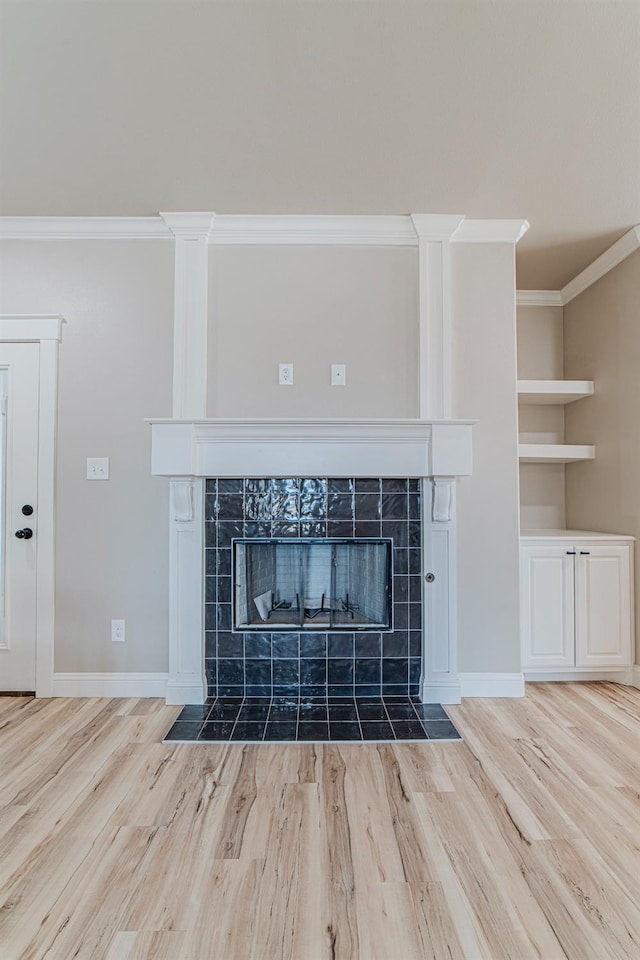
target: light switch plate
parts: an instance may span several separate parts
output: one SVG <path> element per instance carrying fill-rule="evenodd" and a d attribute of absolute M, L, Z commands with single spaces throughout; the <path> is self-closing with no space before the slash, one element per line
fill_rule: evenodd
<path fill-rule="evenodd" d="M 87 458 L 86 465 L 86 476 L 87 480 L 109 480 L 109 458 Z"/>

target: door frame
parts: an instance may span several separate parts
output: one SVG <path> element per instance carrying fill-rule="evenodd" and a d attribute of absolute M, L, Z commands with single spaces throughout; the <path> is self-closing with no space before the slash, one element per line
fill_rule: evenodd
<path fill-rule="evenodd" d="M 55 619 L 55 504 L 58 353 L 64 319 L 58 315 L 2 314 L 0 318 L 0 343 L 35 343 L 39 345 L 38 467 L 37 480 L 38 506 L 38 524 L 36 548 L 36 671 L 35 684 L 37 697 L 51 697 L 53 693 Z"/>

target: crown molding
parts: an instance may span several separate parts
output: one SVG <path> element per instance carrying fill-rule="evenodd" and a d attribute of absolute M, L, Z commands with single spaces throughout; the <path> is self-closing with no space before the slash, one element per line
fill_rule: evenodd
<path fill-rule="evenodd" d="M 105 239 L 118 240 L 135 239 L 139 240 L 156 239 L 171 239 L 172 234 L 160 217 L 21 217 L 5 216 L 0 218 L 0 239 L 59 240 L 72 240 Z"/>
<path fill-rule="evenodd" d="M 348 216 L 300 215 L 218 215 L 209 236 L 209 244 L 232 245 L 236 244 L 281 245 L 377 245 L 410 246 L 417 245 L 417 237 L 410 216 Z"/>
<path fill-rule="evenodd" d="M 561 293 L 563 305 L 568 303 L 600 279 L 630 255 L 640 248 L 640 226 L 636 226 L 626 233 L 616 242 L 571 281 L 562 288 Z"/>
<path fill-rule="evenodd" d="M 547 306 L 562 307 L 564 304 L 561 291 L 543 290 L 520 290 L 516 292 L 516 302 L 517 306 Z"/>
<path fill-rule="evenodd" d="M 217 215 L 211 212 L 181 213 L 166 212 L 154 217 L 0 217 L 0 239 L 66 240 L 111 239 L 206 239 L 209 244 L 220 245 L 328 245 L 417 246 L 420 241 L 493 242 L 517 243 L 529 227 L 526 220 L 469 220 L 460 215 L 434 215 L 424 214 L 402 215 L 329 216 L 319 215 Z"/>
<path fill-rule="evenodd" d="M 450 239 L 454 242 L 475 242 L 516 243 L 522 238 L 529 228 L 528 220 L 521 219 L 463 219 L 458 228 Z"/>
<path fill-rule="evenodd" d="M 202 239 L 208 239 L 216 216 L 213 212 L 160 213 L 160 216 L 174 237 L 185 240 Z"/>

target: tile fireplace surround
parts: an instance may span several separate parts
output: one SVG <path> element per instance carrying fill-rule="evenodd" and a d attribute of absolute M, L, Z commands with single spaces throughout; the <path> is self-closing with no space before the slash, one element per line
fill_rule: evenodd
<path fill-rule="evenodd" d="M 465 421 L 385 420 L 153 420 L 152 428 L 152 473 L 170 479 L 170 662 L 167 703 L 205 704 L 214 696 L 243 697 L 352 697 L 411 696 L 424 702 L 459 702 L 456 656 L 455 479 L 471 474 L 471 422 Z M 393 540 L 393 622 L 391 631 L 234 632 L 231 628 L 231 539 L 268 537 L 389 538 Z M 270 505 L 269 514 L 255 515 L 255 496 L 259 488 Z"/>
<path fill-rule="evenodd" d="M 422 588 L 420 480 L 404 478 L 209 478 L 205 484 L 205 665 L 208 697 L 368 697 L 417 695 L 422 669 Z M 390 538 L 393 545 L 393 602 L 391 631 L 274 631 L 267 621 L 269 631 L 233 632 L 233 596 L 232 543 L 234 539 L 305 538 L 334 540 L 345 538 Z"/>

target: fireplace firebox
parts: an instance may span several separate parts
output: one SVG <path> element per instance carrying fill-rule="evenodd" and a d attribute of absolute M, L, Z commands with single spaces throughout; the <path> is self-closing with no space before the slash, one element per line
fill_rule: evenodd
<path fill-rule="evenodd" d="M 341 539 L 301 539 L 233 540 L 233 593 L 234 605 L 233 630 L 269 632 L 292 630 L 348 631 L 369 630 L 387 631 L 391 629 L 392 539 L 345 538 Z"/>

